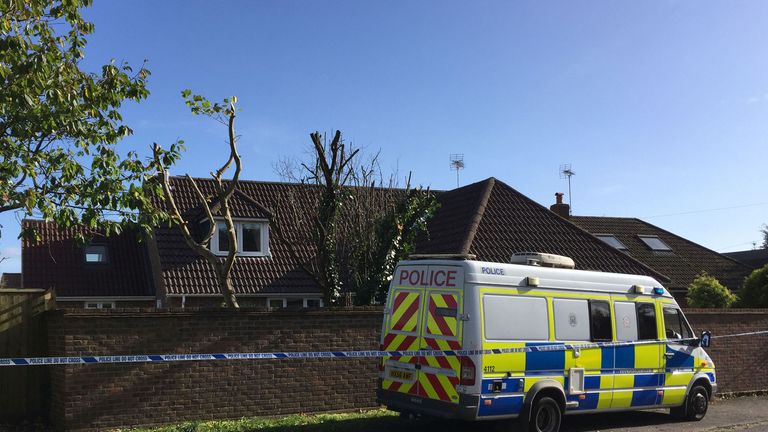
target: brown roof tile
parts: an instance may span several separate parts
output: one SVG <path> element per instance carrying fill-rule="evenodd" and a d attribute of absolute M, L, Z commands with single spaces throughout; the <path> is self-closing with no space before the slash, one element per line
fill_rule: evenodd
<path fill-rule="evenodd" d="M 499 180 L 489 179 L 440 194 L 437 199 L 442 204 L 428 225 L 430 235 L 429 240 L 422 239 L 417 246 L 418 253 L 473 253 L 478 259 L 495 262 L 508 262 L 512 254 L 518 252 L 542 252 L 570 256 L 579 269 L 650 275 L 662 282 L 667 281 L 665 276 L 632 258 L 612 248 L 582 229 L 562 218 Z"/>
<path fill-rule="evenodd" d="M 748 266 L 679 236 L 636 218 L 575 216 L 570 219 L 575 223 L 594 234 L 613 234 L 627 247 L 627 253 L 638 260 L 668 276 L 671 281 L 665 286 L 680 293 L 686 291 L 688 286 L 699 272 L 704 271 L 715 277 L 732 290 L 739 290 L 744 277 L 751 271 Z M 670 247 L 672 251 L 653 251 L 640 239 L 640 235 L 657 236 Z"/>
<path fill-rule="evenodd" d="M 311 276 L 302 269 L 299 262 L 295 261 L 285 246 L 274 233 L 270 231 L 269 240 L 270 257 L 255 257 L 239 256 L 235 261 L 231 275 L 234 288 L 237 294 L 321 293 Z M 219 295 L 214 271 L 204 259 L 188 247 L 178 229 L 157 228 L 155 232 L 163 283 L 168 294 Z M 317 196 L 315 187 L 308 185 L 240 180 L 236 193 L 230 202 L 234 218 L 270 219 L 275 214 L 291 222 L 288 203 L 294 201 L 304 202 Z M 183 177 L 169 177 L 176 202 L 182 215 L 189 219 L 200 219 L 202 207 L 190 181 Z M 308 261 L 315 255 L 313 246 L 301 240 L 309 237 L 300 231 L 308 228 L 298 223 L 287 227 L 285 235 L 292 241 L 293 247 L 301 259 Z M 204 195 L 214 196 L 214 180 L 197 178 L 197 183 Z"/>
<path fill-rule="evenodd" d="M 24 229 L 34 228 L 40 236 L 40 241 L 26 239 L 22 240 L 22 271 L 24 288 L 54 288 L 58 297 L 85 296 L 154 296 L 154 289 L 151 283 L 150 273 L 145 243 L 140 243 L 136 234 L 130 231 L 108 237 L 93 235 L 92 244 L 107 245 L 108 263 L 85 263 L 83 246 L 76 241 L 76 234 L 91 235 L 81 227 L 61 229 L 53 223 L 37 220 L 25 220 L 21 223 Z"/>
<path fill-rule="evenodd" d="M 21 288 L 21 273 L 3 273 L 0 277 L 0 288 L 12 288 L 16 289 Z"/>

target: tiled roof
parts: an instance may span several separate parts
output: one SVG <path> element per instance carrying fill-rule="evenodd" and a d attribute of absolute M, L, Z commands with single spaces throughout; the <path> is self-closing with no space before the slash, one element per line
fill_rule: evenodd
<path fill-rule="evenodd" d="M 613 234 L 626 246 L 628 254 L 669 277 L 671 281 L 666 285 L 668 289 L 683 293 L 699 272 L 704 271 L 715 277 L 732 290 L 737 290 L 750 270 L 747 266 L 723 255 L 648 223 L 636 218 L 575 216 L 570 219 L 575 223 L 594 234 Z M 640 239 L 640 235 L 656 236 L 670 247 L 672 251 L 653 251 Z"/>
<path fill-rule="evenodd" d="M 24 220 L 22 224 L 23 228 L 35 228 L 40 236 L 40 241 L 26 239 L 22 240 L 22 269 L 24 288 L 54 288 L 58 297 L 85 296 L 154 296 L 145 244 L 139 242 L 137 235 L 130 231 L 108 237 L 93 235 L 92 244 L 106 245 L 108 257 L 107 263 L 86 263 L 84 257 L 84 249 L 76 240 L 76 235 L 87 233 L 82 227 L 64 229 L 60 229 L 53 223 L 36 220 Z"/>
<path fill-rule="evenodd" d="M 760 268 L 768 264 L 768 249 L 757 249 L 751 250 L 733 252 L 723 253 L 723 255 L 743 263 L 755 269 Z"/>
<path fill-rule="evenodd" d="M 481 260 L 507 263 L 514 252 L 543 252 L 569 256 L 574 260 L 578 269 L 650 275 L 662 282 L 667 281 L 665 276 L 640 262 L 612 248 L 582 229 L 555 214 L 499 180 L 489 179 L 439 194 L 438 199 L 441 205 L 428 225 L 430 235 L 428 240 L 422 239 L 417 246 L 417 252 L 427 254 L 433 253 L 474 254 Z"/>
<path fill-rule="evenodd" d="M 317 197 L 317 189 L 312 186 L 297 184 L 248 181 L 240 180 L 236 193 L 230 203 L 234 217 L 260 219 L 268 219 L 272 216 L 284 219 L 287 223 L 284 231 L 300 259 L 307 263 L 314 255 L 314 248 L 305 241 L 307 225 L 291 217 L 291 203 L 296 202 L 302 203 Z M 232 283 L 237 294 L 300 293 L 321 293 L 312 278 L 291 255 L 274 231 L 274 224 L 270 224 L 269 245 L 270 257 L 256 257 L 240 256 L 236 258 L 231 275 Z M 178 229 L 157 228 L 155 232 L 163 283 L 168 294 L 219 295 L 214 271 L 205 259 L 189 248 Z M 198 219 L 202 214 L 202 207 L 190 181 L 184 177 L 169 177 L 176 203 L 181 213 L 188 219 Z M 214 196 L 214 184 L 212 179 L 194 179 L 205 196 Z"/>
<path fill-rule="evenodd" d="M 17 288 L 15 289 L 21 288 L 21 273 L 3 273 L 0 277 L 0 288 Z"/>

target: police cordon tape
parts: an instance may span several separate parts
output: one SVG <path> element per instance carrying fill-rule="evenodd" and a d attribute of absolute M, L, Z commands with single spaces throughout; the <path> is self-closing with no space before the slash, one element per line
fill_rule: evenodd
<path fill-rule="evenodd" d="M 563 344 L 544 342 L 548 345 L 507 348 L 466 350 L 430 350 L 384 351 L 377 350 L 361 351 L 328 351 L 306 352 L 275 352 L 188 354 L 130 355 L 96 356 L 39 357 L 0 358 L 0 366 L 34 366 L 51 365 L 139 363 L 194 361 L 244 360 L 297 359 L 328 358 L 370 358 L 393 357 L 439 357 L 485 355 L 519 353 L 566 351 L 596 348 L 621 347 L 660 343 L 659 339 L 646 341 L 616 342 L 602 342 L 578 344 Z M 768 330 L 716 336 L 710 338 L 725 338 L 764 335 L 768 334 Z M 671 341 L 677 344 L 698 341 L 697 337 L 687 339 L 678 339 Z"/>

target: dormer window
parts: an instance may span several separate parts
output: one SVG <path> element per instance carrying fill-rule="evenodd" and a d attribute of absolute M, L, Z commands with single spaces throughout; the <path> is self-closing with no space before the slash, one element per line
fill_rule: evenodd
<path fill-rule="evenodd" d="M 268 222 L 264 221 L 248 220 L 236 220 L 233 221 L 236 232 L 238 256 L 269 256 L 268 226 Z M 218 255 L 227 255 L 229 251 L 229 238 L 225 222 L 222 220 L 216 220 L 216 231 L 210 242 L 210 247 L 213 252 Z"/>
<path fill-rule="evenodd" d="M 93 264 L 104 264 L 108 262 L 108 250 L 106 245 L 87 245 L 84 250 L 84 259 L 86 263 Z"/>

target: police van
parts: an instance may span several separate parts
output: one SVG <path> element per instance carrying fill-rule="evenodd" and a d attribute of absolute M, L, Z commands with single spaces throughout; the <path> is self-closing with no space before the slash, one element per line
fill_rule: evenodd
<path fill-rule="evenodd" d="M 471 420 L 519 419 L 530 431 L 558 431 L 563 415 L 667 407 L 678 419 L 701 420 L 717 387 L 714 364 L 703 348 L 709 346 L 710 336 L 706 331 L 697 339 L 680 308 L 668 291 L 655 279 L 645 276 L 576 270 L 570 258 L 542 253 L 526 253 L 513 255 L 511 264 L 475 261 L 472 256 L 414 256 L 397 264 L 386 301 L 381 342 L 382 351 L 411 351 L 412 356 L 391 356 L 382 358 L 378 402 L 405 415 L 424 415 Z M 447 355 L 421 355 L 412 351 L 448 351 Z M 450 355 L 455 351 L 477 351 L 468 355 Z"/>

